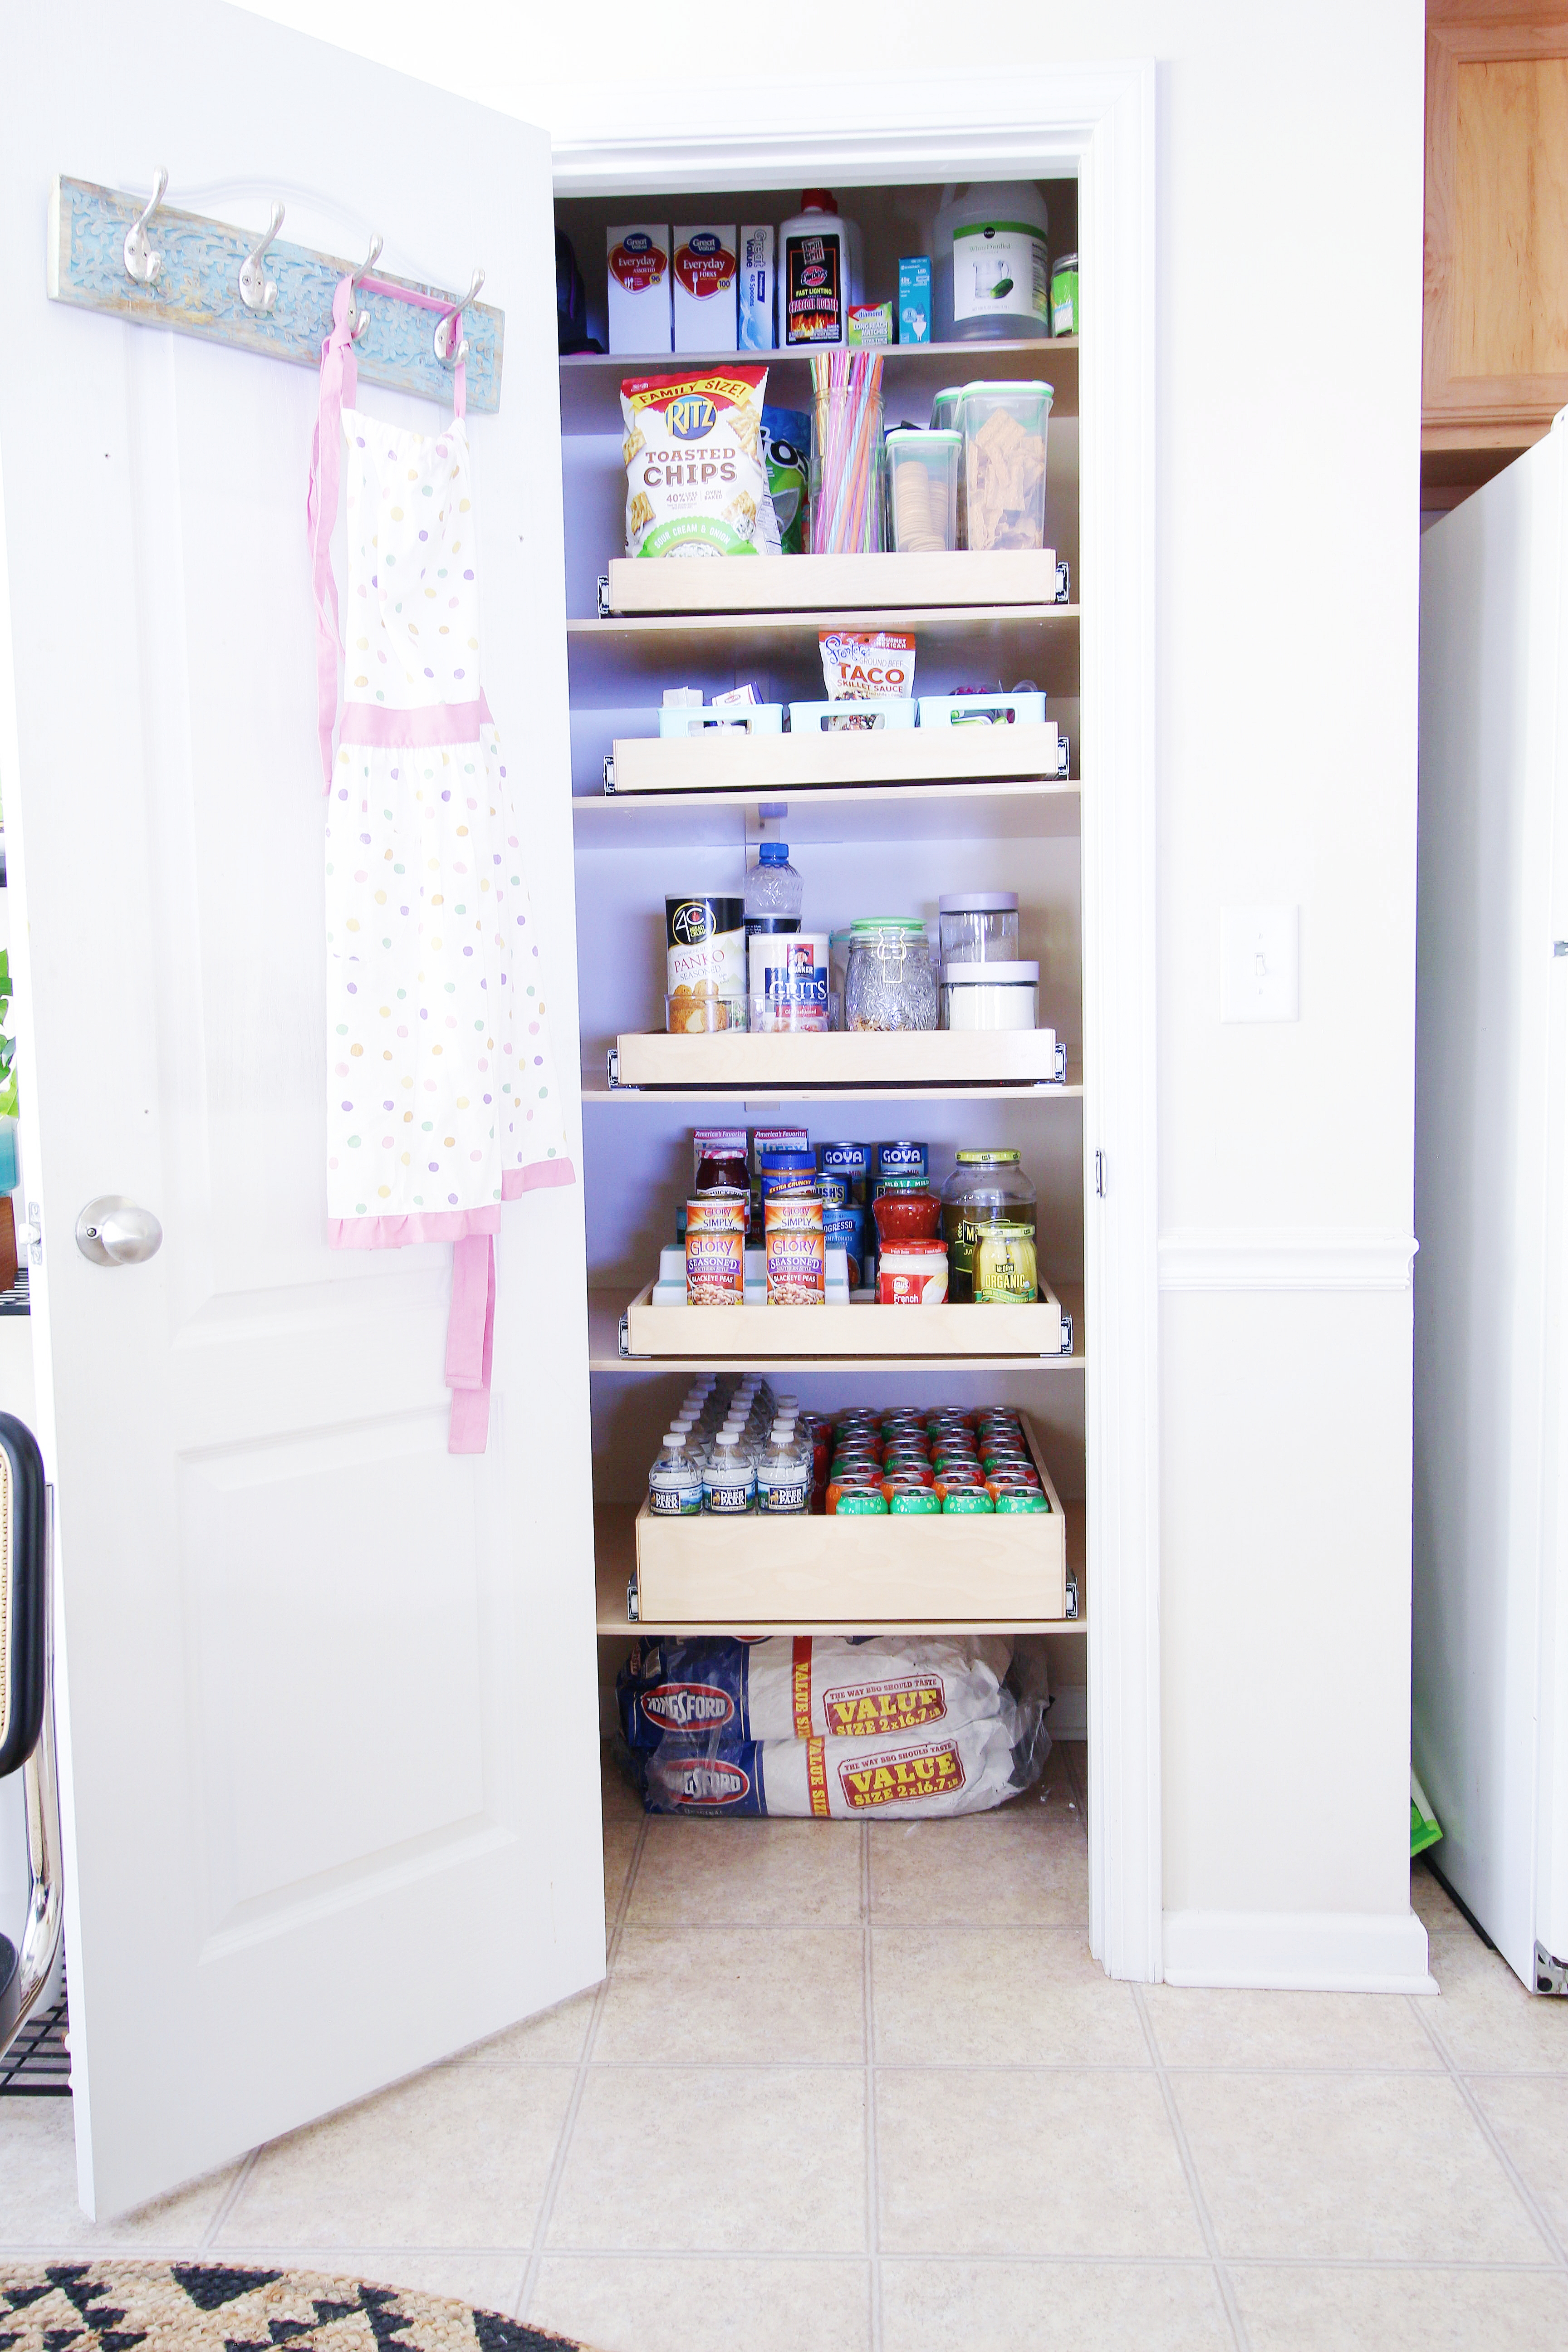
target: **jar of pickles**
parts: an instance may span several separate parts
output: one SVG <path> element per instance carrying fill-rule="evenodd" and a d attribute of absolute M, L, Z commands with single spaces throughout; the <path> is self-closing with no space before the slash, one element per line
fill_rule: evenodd
<path fill-rule="evenodd" d="M 851 931 L 846 984 L 845 1024 L 850 1031 L 933 1031 L 938 1027 L 939 996 L 922 921 L 917 919 L 868 919 L 855 921 Z"/>
<path fill-rule="evenodd" d="M 1034 1248 L 1037 1195 L 1036 1188 L 1022 1170 L 1019 1150 L 984 1149 L 957 1151 L 955 1171 L 942 1192 L 942 1233 L 948 1247 L 950 1303 L 976 1303 L 976 1259 L 983 1237 L 990 1236 L 995 1244 L 986 1262 L 985 1304 L 1003 1297 L 1018 1301 L 1031 1300 L 1038 1294 Z"/>

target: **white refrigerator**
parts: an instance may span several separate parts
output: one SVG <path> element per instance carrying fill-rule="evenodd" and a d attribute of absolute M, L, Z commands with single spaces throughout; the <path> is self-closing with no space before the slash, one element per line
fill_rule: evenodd
<path fill-rule="evenodd" d="M 1414 1409 L 1413 1762 L 1445 1832 L 1430 1860 L 1527 1986 L 1546 1995 L 1568 1992 L 1568 1489 L 1563 1475 L 1568 1334 L 1568 411 L 1542 441 L 1425 534 L 1422 543 Z"/>

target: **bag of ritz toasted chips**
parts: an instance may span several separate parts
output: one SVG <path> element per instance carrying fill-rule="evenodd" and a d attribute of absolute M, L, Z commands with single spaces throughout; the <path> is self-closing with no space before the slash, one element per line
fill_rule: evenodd
<path fill-rule="evenodd" d="M 768 369 L 738 365 L 704 371 L 626 378 L 621 386 L 627 487 L 626 544 L 628 556 L 748 556 L 765 552 L 771 512 L 762 441 L 762 417 Z"/>

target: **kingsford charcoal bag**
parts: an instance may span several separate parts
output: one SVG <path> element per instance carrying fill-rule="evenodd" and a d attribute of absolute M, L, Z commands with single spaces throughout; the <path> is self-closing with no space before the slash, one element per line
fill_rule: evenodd
<path fill-rule="evenodd" d="M 856 1641 L 840 1637 L 777 1637 L 747 1643 L 727 1637 L 638 1643 L 616 1684 L 622 1735 L 630 1748 L 649 1749 L 669 1734 L 710 1735 L 725 1746 L 823 1736 L 839 1738 L 890 1736 L 930 1737 L 997 1712 L 1012 1654 L 1011 1643 L 996 1638 L 917 1639 L 894 1635 Z"/>
<path fill-rule="evenodd" d="M 1004 1685 L 995 1713 L 923 1733 L 858 1739 L 820 1737 L 724 1744 L 719 1737 L 668 1734 L 653 1750 L 626 1751 L 649 1813 L 709 1817 L 763 1815 L 848 1820 L 933 1818 L 990 1810 L 1038 1780 L 1050 1743 L 1039 1699 L 1019 1700 Z"/>

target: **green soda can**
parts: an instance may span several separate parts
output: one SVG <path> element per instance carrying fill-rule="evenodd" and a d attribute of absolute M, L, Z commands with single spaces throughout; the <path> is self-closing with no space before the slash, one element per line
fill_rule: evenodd
<path fill-rule="evenodd" d="M 992 1497 L 983 1486 L 974 1488 L 949 1489 L 942 1506 L 944 1513 L 957 1515 L 969 1515 L 993 1512 L 994 1508 Z"/>
<path fill-rule="evenodd" d="M 880 1491 L 875 1488 L 868 1488 L 841 1493 L 838 1496 L 836 1516 L 886 1515 L 889 1507 Z"/>
<path fill-rule="evenodd" d="M 994 1507 L 998 1514 L 1048 1513 L 1050 1507 L 1047 1499 L 1041 1491 L 1025 1488 L 1004 1488 L 996 1494 Z"/>
<path fill-rule="evenodd" d="M 894 1490 L 889 1504 L 889 1515 L 939 1515 L 942 1507 L 932 1489 L 928 1487 L 912 1487 Z"/>

